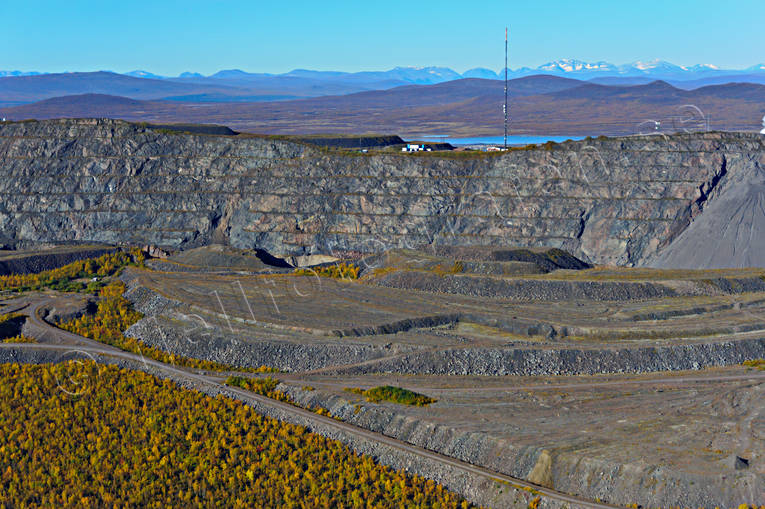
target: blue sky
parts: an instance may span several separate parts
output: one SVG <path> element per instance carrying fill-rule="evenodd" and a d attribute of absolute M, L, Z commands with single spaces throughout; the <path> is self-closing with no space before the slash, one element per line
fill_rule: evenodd
<path fill-rule="evenodd" d="M 83 71 L 106 69 L 122 72 L 139 69 L 171 76 L 189 70 L 209 74 L 221 69 L 237 68 L 253 72 L 284 72 L 296 68 L 351 71 L 388 69 L 397 66 L 447 66 L 461 72 L 474 67 L 502 68 L 504 25 L 511 26 L 510 67 L 535 66 L 564 57 L 590 61 L 605 60 L 616 64 L 658 58 L 682 65 L 709 63 L 725 68 L 742 68 L 765 62 L 765 3 L 761 0 L 716 0 L 556 1 L 388 1 L 380 2 L 195 0 L 175 1 L 113 0 L 85 1 L 0 0 L 0 70 Z"/>

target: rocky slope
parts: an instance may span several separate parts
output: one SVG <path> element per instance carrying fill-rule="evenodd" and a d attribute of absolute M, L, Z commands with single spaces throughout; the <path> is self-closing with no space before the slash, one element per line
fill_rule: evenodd
<path fill-rule="evenodd" d="M 525 441 L 476 430 L 468 430 L 441 422 L 402 406 L 391 404 L 359 404 L 323 391 L 309 391 L 285 384 L 278 386 L 304 407 L 325 407 L 333 415 L 358 426 L 474 464 L 551 487 L 566 493 L 575 493 L 590 499 L 606 501 L 620 505 L 636 504 L 645 507 L 735 507 L 745 500 L 757 500 L 763 476 L 753 471 L 736 471 L 720 465 L 718 474 L 710 475 L 708 471 L 647 464 L 644 458 L 635 457 L 627 459 L 605 458 L 582 453 L 576 446 L 545 448 L 543 438 L 533 439 L 540 445 L 534 446 Z M 749 388 L 737 391 L 737 398 L 757 398 L 761 390 Z M 597 442 L 604 444 L 607 439 L 601 438 Z M 547 472 L 539 476 L 540 467 Z M 627 449 L 635 445 L 623 444 Z"/>
<path fill-rule="evenodd" d="M 430 244 L 448 245 L 547 246 L 563 248 L 589 263 L 640 265 L 654 258 L 724 193 L 727 182 L 742 178 L 765 163 L 764 138 L 755 134 L 707 133 L 587 140 L 512 152 L 495 157 L 480 157 L 332 154 L 307 145 L 269 138 L 178 134 L 113 120 L 55 120 L 0 124 L 0 195 L 0 243 L 8 247 L 33 246 L 43 243 L 84 242 L 150 244 L 174 248 L 221 242 L 240 248 L 260 247 L 280 256 L 345 251 L 378 252 L 384 247 Z M 731 259 L 730 264 L 765 265 L 765 254 Z M 744 242 L 749 236 L 736 235 L 731 242 Z M 715 249 L 713 242 L 702 242 L 704 249 Z M 676 263 L 669 257 L 663 265 Z"/>
<path fill-rule="evenodd" d="M 725 179 L 722 186 L 715 191 L 715 197 L 701 215 L 649 264 L 656 266 L 666 266 L 688 268 L 747 267 L 762 266 L 765 249 L 765 189 L 765 169 L 759 164 L 755 163 L 742 172 Z M 709 249 L 710 242 L 715 245 L 715 249 Z"/>
<path fill-rule="evenodd" d="M 28 252 L 18 251 L 0 252 L 0 275 L 37 273 L 66 265 L 76 261 L 100 256 L 116 250 L 106 246 L 94 246 L 90 247 L 84 246 L 80 248 L 71 248 L 40 250 L 36 249 Z"/>

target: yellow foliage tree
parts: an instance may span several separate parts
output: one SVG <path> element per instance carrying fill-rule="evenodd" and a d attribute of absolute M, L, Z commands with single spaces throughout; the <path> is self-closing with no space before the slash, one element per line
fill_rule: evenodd
<path fill-rule="evenodd" d="M 134 338 L 125 336 L 122 332 L 142 318 L 142 314 L 134 310 L 129 301 L 122 296 L 125 290 L 124 284 L 120 281 L 115 281 L 100 289 L 100 297 L 95 314 L 82 316 L 67 322 L 59 323 L 58 327 L 76 334 L 86 337 L 162 362 L 193 368 L 220 371 L 228 371 L 235 370 L 253 372 L 274 372 L 278 370 L 264 366 L 257 368 L 238 368 L 216 362 L 179 356 L 166 352 L 144 343 Z"/>
<path fill-rule="evenodd" d="M 224 505 L 234 507 L 374 507 L 450 508 L 467 507 L 463 499 L 433 482 L 382 466 L 369 457 L 358 455 L 340 443 L 309 432 L 305 429 L 261 416 L 243 403 L 223 397 L 213 398 L 141 372 L 87 362 L 70 362 L 56 365 L 0 364 L 0 466 L 0 504 L 12 507 L 179 507 Z M 60 385 L 67 380 L 83 380 L 79 396 L 62 391 Z"/>

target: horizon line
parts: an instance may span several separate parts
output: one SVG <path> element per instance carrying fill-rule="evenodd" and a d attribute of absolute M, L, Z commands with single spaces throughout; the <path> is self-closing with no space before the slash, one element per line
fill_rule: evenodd
<path fill-rule="evenodd" d="M 176 75 L 159 73 L 142 68 L 136 68 L 125 71 L 120 71 L 108 69 L 46 71 L 35 70 L 5 69 L 0 68 L 0 72 L 9 73 L 22 73 L 27 75 L 66 74 L 104 72 L 125 75 L 132 73 L 141 72 L 166 78 L 179 78 L 183 73 L 198 74 L 204 77 L 211 77 L 218 73 L 230 71 L 237 71 L 249 74 L 259 74 L 271 76 L 281 76 L 300 71 L 305 71 L 321 73 L 333 73 L 352 74 L 386 72 L 398 70 L 414 70 L 437 69 L 448 70 L 460 75 L 473 70 L 486 70 L 499 74 L 504 72 L 504 67 L 497 69 L 486 67 L 472 67 L 460 72 L 450 67 L 442 65 L 408 66 L 402 65 L 384 69 L 375 69 L 350 71 L 335 69 L 315 69 L 300 67 L 294 68 L 284 72 L 277 72 L 246 70 L 238 67 L 234 68 L 222 68 L 210 74 L 206 74 L 196 71 L 184 71 Z M 509 72 L 529 71 L 555 72 L 539 68 L 548 65 L 569 62 L 579 62 L 590 65 L 597 64 L 606 64 L 617 68 L 633 66 L 640 63 L 665 63 L 677 67 L 680 71 L 691 72 L 692 67 L 709 66 L 705 69 L 701 68 L 701 72 L 724 72 L 728 71 L 735 72 L 765 70 L 765 63 L 757 63 L 741 68 L 727 68 L 705 63 L 700 63 L 689 65 L 682 65 L 659 59 L 643 60 L 637 60 L 622 64 L 614 64 L 605 60 L 590 61 L 568 58 L 564 58 L 546 62 L 535 67 L 524 66 L 516 68 L 507 67 Z M 587 68 L 569 71 L 559 71 L 566 73 L 585 73 L 610 72 L 607 70 L 600 70 L 596 68 Z"/>

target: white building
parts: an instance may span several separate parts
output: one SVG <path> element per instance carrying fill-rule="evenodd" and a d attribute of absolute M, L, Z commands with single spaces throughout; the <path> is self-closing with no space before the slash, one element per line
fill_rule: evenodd
<path fill-rule="evenodd" d="M 407 143 L 407 146 L 402 148 L 402 152 L 409 152 L 432 151 L 432 149 L 428 147 L 424 144 L 419 144 Z"/>

